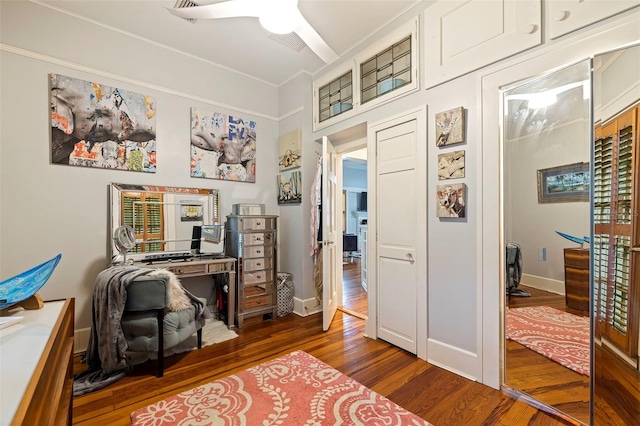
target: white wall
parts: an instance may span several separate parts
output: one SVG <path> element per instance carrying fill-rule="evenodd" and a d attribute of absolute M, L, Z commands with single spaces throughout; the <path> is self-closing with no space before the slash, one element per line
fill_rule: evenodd
<path fill-rule="evenodd" d="M 214 188 L 221 190 L 221 215 L 231 214 L 231 204 L 241 202 L 264 203 L 268 214 L 279 214 L 275 181 L 278 162 L 277 88 L 157 46 L 60 13 L 31 2 L 0 2 L 1 28 L 0 75 L 2 124 L 0 135 L 1 204 L 0 277 L 8 278 L 60 253 L 64 256 L 52 277 L 40 292 L 44 299 L 76 298 L 76 329 L 90 327 L 91 297 L 96 275 L 108 265 L 109 240 L 107 189 L 110 182 Z M 157 173 L 151 174 L 57 165 L 50 164 L 49 98 L 48 73 L 57 73 L 153 96 L 157 103 Z M 257 122 L 257 175 L 255 184 L 190 178 L 190 107 L 240 116 Z"/>
<path fill-rule="evenodd" d="M 606 29 L 619 19 L 638 23 L 637 10 L 570 35 L 427 90 L 422 90 L 360 114 L 315 133 L 316 138 L 345 131 L 364 122 L 372 123 L 422 105 L 427 105 L 428 156 L 426 164 L 428 174 L 427 199 L 428 246 L 427 250 L 428 276 L 428 361 L 495 387 L 499 386 L 501 292 L 500 288 L 501 216 L 498 200 L 501 186 L 500 173 L 498 95 L 500 87 L 587 58 L 593 54 L 637 40 L 639 36 L 631 30 L 619 33 Z M 435 217 L 436 201 L 435 186 L 441 183 L 437 180 L 437 154 L 461 149 L 466 151 L 465 178 L 455 181 L 467 184 L 467 217 L 463 219 L 439 219 Z M 435 114 L 459 106 L 465 107 L 467 124 L 466 143 L 444 148 L 435 148 Z M 313 77 L 317 79 L 348 61 L 355 55 L 413 17 L 424 12 L 423 6 L 414 8 L 335 64 Z M 516 65 L 518 69 L 513 78 L 504 77 L 491 81 L 491 88 L 484 88 L 484 77 Z M 541 52 L 548 52 L 567 45 L 562 54 L 543 56 Z M 603 32 L 602 37 L 584 38 L 588 32 L 598 33 L 601 27 Z M 532 57 L 537 59 L 534 67 L 524 61 Z M 423 63 L 426 53 L 422 47 L 419 68 Z M 581 223 L 575 232 L 584 227 Z"/>

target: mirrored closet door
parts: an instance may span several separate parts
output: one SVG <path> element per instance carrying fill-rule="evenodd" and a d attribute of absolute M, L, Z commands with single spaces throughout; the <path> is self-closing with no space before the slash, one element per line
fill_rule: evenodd
<path fill-rule="evenodd" d="M 589 316 L 590 202 L 591 123 L 590 114 L 590 61 L 586 60 L 557 71 L 515 84 L 503 91 L 503 227 L 506 265 L 505 304 L 504 381 L 506 387 L 522 393 L 527 397 L 552 407 L 570 417 L 586 424 L 590 423 L 590 320 Z"/>

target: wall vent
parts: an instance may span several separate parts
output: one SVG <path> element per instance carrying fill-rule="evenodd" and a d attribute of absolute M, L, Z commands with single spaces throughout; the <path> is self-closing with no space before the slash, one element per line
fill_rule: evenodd
<path fill-rule="evenodd" d="M 274 40 L 298 52 L 303 49 L 306 45 L 302 39 L 294 32 L 286 34 L 277 34 L 272 33 L 268 36 Z"/>
<path fill-rule="evenodd" d="M 199 6 L 200 5 L 190 0 L 177 0 L 175 5 L 174 7 L 175 9 L 182 8 L 197 6 Z M 194 23 L 198 20 L 194 18 L 181 18 L 189 22 Z"/>

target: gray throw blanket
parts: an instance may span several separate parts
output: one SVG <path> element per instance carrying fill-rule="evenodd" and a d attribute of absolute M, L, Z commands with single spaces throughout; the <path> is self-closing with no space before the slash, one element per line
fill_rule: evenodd
<path fill-rule="evenodd" d="M 154 269 L 140 268 L 129 266 L 113 266 L 99 273 L 96 279 L 93 295 L 91 332 L 86 353 L 87 371 L 78 375 L 74 379 L 74 395 L 80 395 L 97 390 L 125 376 L 130 369 L 125 353 L 128 347 L 121 325 L 121 321 L 127 296 L 127 288 L 135 278 L 150 273 Z M 211 318 L 211 314 L 203 302 L 185 289 L 185 293 L 190 299 L 196 310 L 196 319 L 203 318 Z"/>

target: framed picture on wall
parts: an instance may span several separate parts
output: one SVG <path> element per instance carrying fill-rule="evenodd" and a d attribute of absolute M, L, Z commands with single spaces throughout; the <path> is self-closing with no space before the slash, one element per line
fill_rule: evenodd
<path fill-rule="evenodd" d="M 58 74 L 50 74 L 51 159 L 53 164 L 65 164 L 77 166 L 152 173 L 156 173 L 156 103 L 153 97 L 98 83 L 74 78 Z"/>
<path fill-rule="evenodd" d="M 438 157 L 438 180 L 446 180 L 450 179 L 461 178 L 465 176 L 465 150 L 439 154 Z"/>
<path fill-rule="evenodd" d="M 547 203 L 570 202 L 589 201 L 590 187 L 590 180 L 589 163 L 576 163 L 566 165 L 537 170 L 538 203 Z"/>
<path fill-rule="evenodd" d="M 191 177 L 255 183 L 256 171 L 256 122 L 235 116 L 191 108 Z"/>
<path fill-rule="evenodd" d="M 295 171 L 293 172 L 287 172 L 277 175 L 278 193 L 278 204 L 300 204 L 302 199 L 302 186 L 301 171 Z"/>
<path fill-rule="evenodd" d="M 466 217 L 466 210 L 465 203 L 467 194 L 466 191 L 466 186 L 463 182 L 457 184 L 437 185 L 436 188 L 437 201 L 436 208 L 437 208 L 436 217 L 441 218 L 462 218 Z"/>
<path fill-rule="evenodd" d="M 459 107 L 435 114 L 436 130 L 436 146 L 441 147 L 464 142 L 465 138 L 465 132 L 464 107 Z"/>
<path fill-rule="evenodd" d="M 278 141 L 279 145 L 279 170 L 282 171 L 295 168 L 300 167 L 302 163 L 301 138 L 301 129 L 297 129 L 279 137 Z"/>

